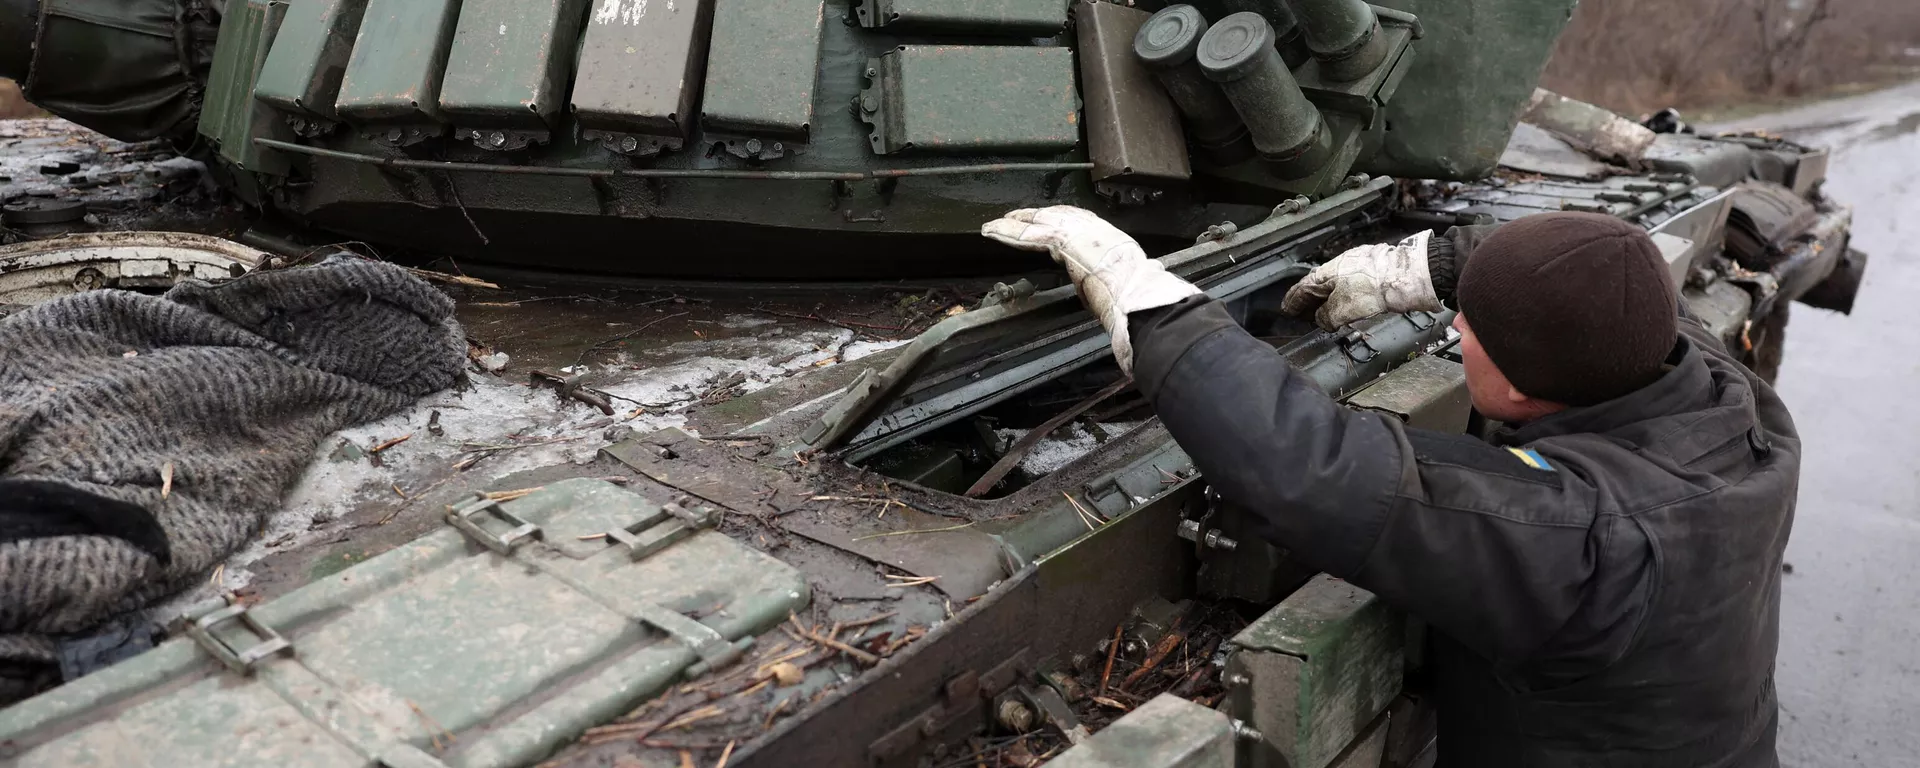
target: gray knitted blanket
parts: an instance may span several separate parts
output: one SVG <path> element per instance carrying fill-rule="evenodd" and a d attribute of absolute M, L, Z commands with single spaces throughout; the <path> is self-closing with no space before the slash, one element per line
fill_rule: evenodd
<path fill-rule="evenodd" d="M 186 282 L 160 297 L 120 291 L 96 291 L 65 297 L 0 319 L 0 705 L 24 693 L 25 680 L 55 661 L 56 636 L 85 631 L 199 581 L 259 531 L 329 433 L 381 418 L 464 379 L 465 347 L 449 298 L 397 266 L 337 256 L 317 266 L 258 273 L 222 283 Z"/>

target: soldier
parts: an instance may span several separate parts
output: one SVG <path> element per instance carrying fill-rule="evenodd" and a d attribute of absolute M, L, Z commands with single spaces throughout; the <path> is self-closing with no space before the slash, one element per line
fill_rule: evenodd
<path fill-rule="evenodd" d="M 983 226 L 983 234 L 1014 247 L 1049 251 L 1070 273 L 1083 299 L 1110 332 L 1115 355 L 1211 485 L 1254 516 L 1263 535 L 1321 570 L 1372 591 L 1429 624 L 1441 766 L 1776 766 L 1777 707 L 1773 683 L 1782 559 L 1794 510 L 1801 444 L 1782 400 L 1679 307 L 1665 262 L 1645 231 L 1612 217 L 1575 213 L 1535 215 L 1496 229 L 1462 228 L 1352 249 L 1315 269 L 1284 297 L 1283 312 L 1317 311 L 1317 322 L 1330 329 L 1379 312 L 1435 311 L 1451 300 L 1473 406 L 1501 424 L 1487 440 L 1410 428 L 1379 414 L 1342 408 L 1232 319 L 1225 308 L 1148 258 L 1131 238 L 1086 210 L 1059 207 L 1016 211 Z"/>

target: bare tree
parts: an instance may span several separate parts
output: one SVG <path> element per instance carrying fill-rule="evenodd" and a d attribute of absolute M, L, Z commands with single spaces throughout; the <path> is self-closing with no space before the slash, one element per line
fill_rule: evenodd
<path fill-rule="evenodd" d="M 1759 91 L 1770 94 L 1780 91 L 1785 73 L 1797 73 L 1800 68 L 1813 32 L 1821 23 L 1832 19 L 1831 0 L 1814 0 L 1809 8 L 1801 12 L 1797 7 L 1804 4 L 1798 0 L 1751 0 L 1754 4 L 1751 11 L 1758 30 Z"/>
<path fill-rule="evenodd" d="M 1920 37 L 1920 0 L 1581 0 L 1542 78 L 1546 88 L 1627 113 L 1645 113 L 1664 106 L 1724 106 L 1788 92 L 1867 84 L 1920 75 L 1920 57 L 1911 52 Z"/>

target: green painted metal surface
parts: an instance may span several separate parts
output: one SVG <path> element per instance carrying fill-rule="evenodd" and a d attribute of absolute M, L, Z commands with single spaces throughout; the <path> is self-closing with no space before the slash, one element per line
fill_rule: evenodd
<path fill-rule="evenodd" d="M 1405 617 L 1365 590 L 1322 574 L 1311 581 L 1233 638 L 1226 671 L 1229 692 L 1225 710 L 1250 724 L 1264 736 L 1261 743 L 1252 748 L 1252 767 L 1325 768 L 1365 731 L 1402 688 Z"/>
<path fill-rule="evenodd" d="M 1470 415 L 1471 399 L 1465 385 L 1464 365 L 1435 356 L 1422 356 L 1411 360 L 1348 398 L 1347 405 L 1388 413 L 1413 427 L 1452 433 L 1464 433 Z M 1439 322 L 1429 316 L 1424 322 Z"/>
<path fill-rule="evenodd" d="M 287 133 L 277 116 L 255 102 L 252 96 L 256 80 L 266 59 L 274 31 L 287 7 L 285 3 L 266 0 L 235 1 L 222 19 L 220 40 L 209 77 L 198 131 L 218 144 L 223 158 L 247 170 L 276 175 L 286 173 L 286 160 L 276 153 L 260 149 L 250 141 L 253 137 L 286 138 Z"/>
<path fill-rule="evenodd" d="M 702 114 L 706 128 L 716 131 L 807 140 L 813 122 L 815 81 L 820 72 L 821 38 L 825 7 L 823 0 L 716 0 Z"/>
<path fill-rule="evenodd" d="M 1192 161 L 1193 182 L 1183 184 L 1174 162 L 1158 198 L 1141 190 L 1097 190 L 1085 167 L 1017 169 L 1018 162 L 1087 163 L 1087 143 L 1040 142 L 1017 121 L 988 121 L 973 103 L 958 111 L 917 110 L 911 103 L 946 104 L 949 92 L 990 91 L 999 77 L 887 88 L 902 106 L 884 116 L 879 155 L 862 105 L 871 62 L 899 49 L 990 43 L 992 31 L 913 30 L 911 25 L 860 26 L 858 10 L 880 7 L 860 0 L 593 0 L 579 11 L 585 26 L 573 88 L 575 108 L 536 126 L 506 129 L 501 144 L 469 144 L 478 125 L 441 115 L 435 51 L 451 45 L 452 27 L 426 22 L 457 5 L 447 0 L 368 0 L 371 14 L 350 59 L 384 84 L 365 83 L 350 70 L 340 101 L 356 130 L 310 136 L 299 143 L 374 159 L 423 141 L 414 155 L 459 162 L 596 172 L 714 172 L 643 181 L 540 177 L 490 169 L 408 175 L 353 160 L 299 157 L 313 184 L 280 189 L 276 207 L 309 223 L 351 237 L 496 263 L 585 272 L 819 279 L 852 276 L 1015 271 L 1021 255 L 978 247 L 977 223 L 1012 208 L 1067 204 L 1091 208 L 1140 238 L 1190 239 L 1232 204 L 1270 206 L 1296 195 L 1331 195 L 1353 172 L 1451 178 L 1485 172 L 1496 159 L 1560 21 L 1519 0 L 1472 0 L 1419 9 L 1425 35 L 1378 73 L 1335 85 L 1314 76 L 1316 61 L 1295 70 L 1308 99 L 1325 113 L 1332 140 L 1328 165 L 1307 179 L 1286 180 L 1254 159 L 1227 166 Z M 992 17 L 993 0 L 895 0 L 901 18 Z M 609 258 L 613 244 L 636 241 L 701 243 L 708 259 Z M 1085 62 L 1075 39 L 1057 33 L 1049 42 L 1001 38 Z M 587 247 L 555 255 L 546 233 L 562 229 Z M 1396 46 L 1411 30 L 1383 9 L 1381 34 Z M 1007 12 L 1018 15 L 1066 5 L 1045 0 Z M 1102 154 L 1106 174 L 1128 166 Z M 457 140 L 440 139 L 447 127 L 467 129 Z M 799 179 L 809 173 L 838 173 L 842 179 Z M 945 164 L 938 177 L 911 175 Z M 1514 63 L 1538 50 L 1529 70 Z"/>
<path fill-rule="evenodd" d="M 619 0 L 600 0 L 588 18 L 581 46 L 578 71 L 573 83 L 572 108 L 582 126 L 591 130 L 640 132 L 673 140 L 670 148 L 677 148 L 689 131 L 707 58 L 707 39 L 712 21 L 713 0 L 680 0 L 674 3 L 641 5 L 637 9 Z"/>
<path fill-rule="evenodd" d="M 864 27 L 913 32 L 965 32 L 1048 36 L 1060 32 L 1067 19 L 1067 0 L 863 0 L 855 10 L 857 21 Z"/>
<path fill-rule="evenodd" d="M 1387 128 L 1378 152 L 1357 166 L 1363 172 L 1416 178 L 1477 179 L 1493 170 L 1557 39 L 1571 14 L 1577 0 L 1382 0 L 1378 4 L 1418 15 L 1426 34 L 1419 44 L 1419 65 L 1409 71 L 1387 112 Z"/>
<path fill-rule="evenodd" d="M 1220 712 L 1169 694 L 1160 694 L 1048 763 L 1056 768 L 1231 768 L 1235 765 L 1234 730 L 1230 719 Z"/>
<path fill-rule="evenodd" d="M 284 111 L 329 119 L 337 118 L 334 106 L 366 5 L 366 0 L 303 0 L 290 6 L 273 42 L 253 93 L 258 99 Z"/>
<path fill-rule="evenodd" d="M 442 78 L 459 10 L 459 0 L 369 0 L 336 104 L 337 112 L 348 120 L 375 123 L 427 124 L 439 121 L 438 104 Z"/>
<path fill-rule="evenodd" d="M 545 128 L 555 119 L 569 82 L 584 9 L 583 0 L 464 0 L 447 60 L 439 101 L 441 110 L 459 126 Z"/>
<path fill-rule="evenodd" d="M 1414 61 L 1414 40 L 1425 32 L 1419 22 L 1400 13 L 1387 10 L 1380 14 L 1378 28 L 1374 36 L 1387 55 L 1379 66 L 1360 77 L 1345 81 L 1333 79 L 1319 59 L 1310 59 L 1295 72 L 1303 93 L 1323 109 L 1343 111 L 1361 118 L 1368 128 L 1373 127 L 1375 113 L 1398 94 L 1399 87 Z"/>
<path fill-rule="evenodd" d="M 361 766 L 374 756 L 394 754 L 468 768 L 530 764 L 593 724 L 608 720 L 661 691 L 701 659 L 679 626 L 687 612 L 711 611 L 694 629 L 730 640 L 763 631 L 806 604 L 810 588 L 797 570 L 713 531 L 699 532 L 638 560 L 611 538 L 581 538 L 668 515 L 638 496 L 600 480 L 565 480 L 484 515 L 479 527 L 496 535 L 523 520 L 541 532 L 502 555 L 450 527 L 252 609 L 251 617 L 292 641 L 291 652 L 266 658 L 241 675 L 215 663 L 192 640 L 174 639 L 154 651 L 0 712 L 0 739 L 21 748 L 20 765 Z M 212 628 L 216 636 L 238 649 L 258 641 L 229 622 Z"/>
<path fill-rule="evenodd" d="M 1133 44 L 1138 31 L 1151 14 L 1114 3 L 1083 0 L 1075 4 L 1077 48 L 1086 107 L 1085 113 L 1090 157 L 1097 166 L 1091 176 L 1096 183 L 1111 179 L 1117 183 L 1175 186 L 1192 178 L 1185 136 L 1174 101 L 1134 53 Z"/>
<path fill-rule="evenodd" d="M 875 127 L 871 138 L 875 153 L 888 154 L 910 151 L 956 153 L 1061 152 L 1079 144 L 1079 101 L 1075 87 L 1073 52 L 1066 48 L 1026 46 L 954 46 L 914 45 L 901 47 L 870 62 L 868 70 L 875 83 L 862 97 L 863 117 Z"/>

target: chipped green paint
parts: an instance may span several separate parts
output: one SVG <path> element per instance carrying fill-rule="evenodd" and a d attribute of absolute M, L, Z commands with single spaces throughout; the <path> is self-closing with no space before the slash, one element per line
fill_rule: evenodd
<path fill-rule="evenodd" d="M 807 139 L 814 116 L 814 92 L 819 66 L 824 7 L 823 0 L 722 0 L 718 0 L 708 60 L 703 112 L 704 124 L 715 131 Z"/>
<path fill-rule="evenodd" d="M 354 48 L 346 69 L 336 107 L 341 116 L 361 121 L 389 123 L 397 122 L 420 123 L 438 122 L 439 91 L 459 8 L 458 0 L 369 0 Z"/>
<path fill-rule="evenodd" d="M 310 579 L 317 580 L 328 577 L 365 560 L 358 547 L 349 544 L 340 546 L 337 550 L 315 560 L 309 571 Z"/>
<path fill-rule="evenodd" d="M 1289 768 L 1324 768 L 1372 723 L 1402 688 L 1405 617 L 1370 593 L 1341 580 L 1321 574 L 1233 638 L 1226 673 L 1230 685 L 1227 711 L 1263 733 L 1263 742 L 1253 749 L 1252 767 L 1285 766 Z"/>
<path fill-rule="evenodd" d="M 584 128 L 645 132 L 677 139 L 685 137 L 691 126 L 696 97 L 707 61 L 707 32 L 712 22 L 713 0 L 691 0 L 637 7 L 617 0 L 598 0 L 582 38 L 579 70 L 573 85 L 572 106 Z"/>
<path fill-rule="evenodd" d="M 1370 409 L 1391 414 L 1413 427 L 1458 434 L 1466 430 L 1471 408 L 1471 398 L 1466 388 L 1463 364 L 1433 356 L 1419 356 L 1347 398 L 1351 407 Z"/>
<path fill-rule="evenodd" d="M 1418 43 L 1418 66 L 1411 68 L 1387 110 L 1380 150 L 1355 168 L 1366 173 L 1416 178 L 1470 179 L 1483 176 L 1495 167 L 1560 33 L 1570 17 L 1577 0 L 1380 0 L 1379 4 L 1418 15 L 1426 34 Z"/>
<path fill-rule="evenodd" d="M 285 174 L 287 169 L 286 159 L 278 153 L 262 149 L 252 143 L 254 137 L 289 138 L 277 115 L 255 102 L 252 96 L 255 83 L 267 56 L 273 33 L 286 9 L 286 3 L 266 0 L 236 0 L 231 5 L 231 12 L 223 16 L 220 31 L 221 45 L 217 47 L 207 83 L 205 101 L 198 130 L 219 145 L 221 157 L 247 170 L 270 174 Z"/>
<path fill-rule="evenodd" d="M 1231 768 L 1235 767 L 1234 730 L 1231 720 L 1224 714 L 1170 694 L 1160 694 L 1048 763 L 1052 768 Z"/>
<path fill-rule="evenodd" d="M 366 5 L 366 0 L 303 0 L 290 6 L 274 40 L 254 92 L 258 99 L 284 111 L 307 114 L 328 119 L 336 118 L 334 106 Z"/>
<path fill-rule="evenodd" d="M 447 62 L 439 99 L 441 110 L 457 123 L 468 126 L 538 128 L 551 124 L 573 73 L 571 64 L 584 10 L 581 0 L 464 0 Z"/>
<path fill-rule="evenodd" d="M 292 653 L 266 658 L 243 677 L 213 664 L 193 642 L 184 638 L 0 713 L 0 740 L 17 744 L 22 766 L 126 764 L 360 766 L 372 755 L 422 751 L 453 768 L 481 768 L 532 763 L 594 724 L 605 722 L 663 690 L 699 659 L 692 647 L 637 618 L 648 610 L 711 611 L 699 622 L 729 640 L 764 631 L 807 603 L 810 589 L 798 571 L 719 533 L 707 530 L 636 561 L 620 546 L 580 537 L 658 515 L 658 506 L 606 482 L 575 478 L 504 505 L 511 514 L 543 528 L 545 540 L 524 543 L 509 556 L 495 554 L 448 527 L 252 609 L 254 618 L 293 641 Z M 249 639 L 221 624 L 213 632 L 242 647 Z M 139 703 L 128 709 L 102 705 L 131 698 Z"/>

